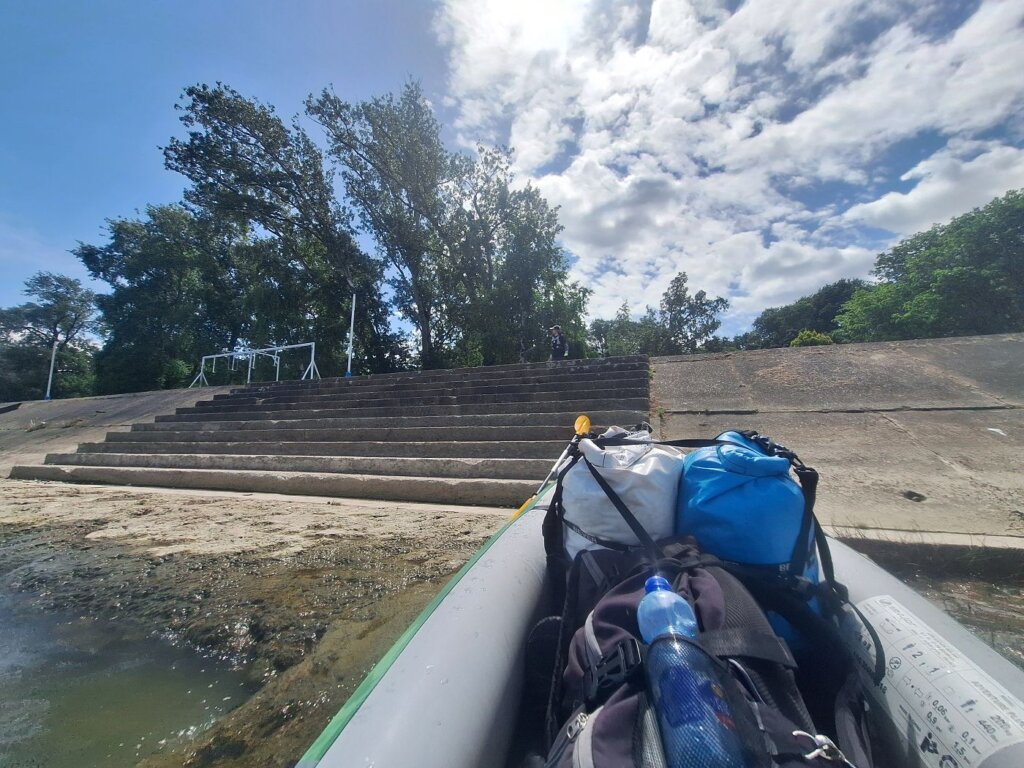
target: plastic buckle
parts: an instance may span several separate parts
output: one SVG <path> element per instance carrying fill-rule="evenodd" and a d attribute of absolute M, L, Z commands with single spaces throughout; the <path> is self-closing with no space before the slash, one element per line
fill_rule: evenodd
<path fill-rule="evenodd" d="M 808 601 L 817 595 L 819 591 L 819 585 L 803 575 L 791 575 L 790 579 L 792 591 L 802 599 Z"/>
<path fill-rule="evenodd" d="M 585 681 L 585 695 L 588 702 L 594 701 L 600 694 L 625 682 L 642 666 L 643 660 L 640 646 L 635 638 L 630 638 L 619 643 L 610 653 L 605 655 L 594 665 L 587 670 Z"/>
<path fill-rule="evenodd" d="M 804 760 L 810 761 L 821 758 L 829 762 L 844 766 L 848 768 L 856 768 L 845 756 L 835 743 L 828 737 L 824 735 L 815 735 L 799 730 L 791 732 L 794 738 L 800 738 L 810 740 L 813 750 L 803 755 Z"/>

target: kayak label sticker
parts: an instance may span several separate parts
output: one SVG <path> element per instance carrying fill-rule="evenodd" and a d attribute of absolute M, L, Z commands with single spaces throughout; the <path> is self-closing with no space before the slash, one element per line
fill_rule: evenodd
<path fill-rule="evenodd" d="M 1012 744 L 1024 741 L 1024 704 L 894 597 L 880 594 L 856 604 L 880 636 L 886 658 L 885 680 L 871 692 L 883 701 L 900 732 L 913 742 L 922 764 L 928 768 L 975 768 L 988 756 Z M 861 626 L 859 649 L 868 669 L 873 668 L 874 654 L 870 637 Z"/>

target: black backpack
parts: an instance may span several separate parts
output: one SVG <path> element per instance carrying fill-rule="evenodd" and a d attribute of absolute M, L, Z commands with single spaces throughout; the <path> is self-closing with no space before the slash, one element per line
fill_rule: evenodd
<path fill-rule="evenodd" d="M 647 695 L 643 671 L 645 649 L 636 625 L 636 611 L 653 568 L 643 554 L 607 551 L 582 551 L 571 568 L 554 669 L 562 671 L 551 684 L 547 714 L 548 766 L 663 766 L 658 725 Z M 719 662 L 729 704 L 744 748 L 747 767 L 759 768 L 836 765 L 834 741 L 840 742 L 847 758 L 858 768 L 870 768 L 871 763 L 861 716 L 852 708 L 843 717 L 843 736 L 821 737 L 826 730 L 834 734 L 835 727 L 818 728 L 796 683 L 797 664 L 784 641 L 777 637 L 751 593 L 717 560 L 701 553 L 692 539 L 661 542 L 662 556 L 656 570 L 670 580 L 675 590 L 693 603 L 702 628 L 699 644 Z"/>
<path fill-rule="evenodd" d="M 721 666 L 727 695 L 750 767 L 850 764 L 866 768 L 872 764 L 865 720 L 866 701 L 851 651 L 840 634 L 839 624 L 847 613 L 856 611 L 846 600 L 845 589 L 835 581 L 827 543 L 812 513 L 817 473 L 799 463 L 809 521 L 815 528 L 824 579 L 811 593 L 804 584 L 775 581 L 702 553 L 693 539 L 653 542 L 610 487 L 601 486 L 644 546 L 639 549 L 582 551 L 568 567 L 557 559 L 561 550 L 561 500 L 557 489 L 545 523 L 545 541 L 554 586 L 565 588 L 562 615 L 543 624 L 549 636 L 557 629 L 557 645 L 546 710 L 547 766 L 573 765 L 616 766 L 663 764 L 657 720 L 647 699 L 643 671 L 644 648 L 636 623 L 636 609 L 644 593 L 644 582 L 655 570 L 671 580 L 674 589 L 693 603 L 702 629 L 700 644 Z M 764 611 L 773 610 L 816 641 L 811 651 L 797 663 L 785 642 L 774 633 Z M 884 658 L 876 641 L 876 666 L 871 672 L 877 683 L 884 670 Z M 670 444 L 700 447 L 717 441 L 675 441 Z M 818 597 L 823 611 L 809 608 L 810 597 Z"/>

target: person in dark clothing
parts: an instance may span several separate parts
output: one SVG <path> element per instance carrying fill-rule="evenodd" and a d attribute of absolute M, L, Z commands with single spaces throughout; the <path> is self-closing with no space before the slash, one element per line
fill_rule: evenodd
<path fill-rule="evenodd" d="M 560 324 L 550 327 L 549 332 L 551 336 L 551 355 L 550 360 L 554 361 L 564 359 L 568 354 L 568 345 L 567 340 L 562 331 Z"/>

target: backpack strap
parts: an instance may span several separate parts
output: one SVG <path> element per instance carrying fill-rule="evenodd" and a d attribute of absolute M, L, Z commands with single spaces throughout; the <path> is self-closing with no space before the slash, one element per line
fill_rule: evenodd
<path fill-rule="evenodd" d="M 619 436 L 605 437 L 598 436 L 591 439 L 598 447 L 615 446 L 627 446 L 632 445 L 645 446 L 658 445 L 683 448 L 694 448 L 711 447 L 719 445 L 738 445 L 745 447 L 735 441 L 701 438 L 669 440 L 664 441 L 642 440 Z"/>
<path fill-rule="evenodd" d="M 709 653 L 718 657 L 731 657 L 753 659 L 775 663 L 794 670 L 797 664 L 790 650 L 780 638 L 772 633 L 744 627 L 733 627 L 706 631 L 700 634 L 700 645 Z"/>
<path fill-rule="evenodd" d="M 583 538 L 592 543 L 606 549 L 621 552 L 627 552 L 637 550 L 636 546 L 627 545 L 598 537 L 586 531 L 568 519 L 563 519 L 563 524 L 568 528 Z"/>
<path fill-rule="evenodd" d="M 646 659 L 645 647 L 634 638 L 631 637 L 617 644 L 609 653 L 587 666 L 584 678 L 584 697 L 589 710 L 601 702 L 624 682 L 635 678 L 642 669 Z"/>
<path fill-rule="evenodd" d="M 564 485 L 563 481 L 566 474 L 583 456 L 576 450 L 556 476 L 555 487 L 542 524 L 542 531 L 547 563 L 547 573 L 554 598 L 554 605 L 560 605 L 564 602 L 566 594 L 566 579 L 569 566 L 565 552 L 563 524 L 564 520 L 564 506 L 562 501 Z"/>
<path fill-rule="evenodd" d="M 662 557 L 661 552 L 654 540 L 600 473 L 584 455 L 583 460 L 597 483 L 601 488 L 632 531 L 649 556 L 652 564 L 657 563 Z M 621 549 L 621 545 L 615 548 Z"/>

